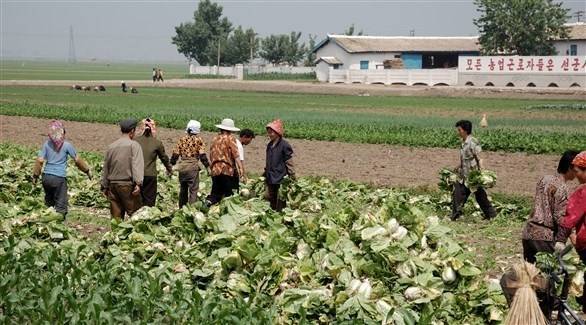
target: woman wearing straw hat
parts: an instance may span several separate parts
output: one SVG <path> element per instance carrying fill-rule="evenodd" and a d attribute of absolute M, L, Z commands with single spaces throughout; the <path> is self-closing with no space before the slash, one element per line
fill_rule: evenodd
<path fill-rule="evenodd" d="M 179 206 L 180 208 L 189 203 L 193 203 L 197 200 L 197 196 L 199 188 L 199 163 L 200 161 L 209 172 L 209 163 L 205 151 L 205 144 L 200 135 L 201 123 L 195 120 L 190 120 L 187 125 L 186 130 L 187 134 L 179 139 L 173 150 L 170 164 L 175 165 L 177 162 L 177 169 L 179 173 L 180 190 L 179 197 Z"/>
<path fill-rule="evenodd" d="M 276 211 L 280 211 L 286 206 L 286 202 L 278 197 L 279 187 L 286 175 L 293 179 L 295 178 L 295 173 L 293 165 L 293 150 L 291 146 L 287 141 L 283 139 L 284 133 L 283 121 L 277 119 L 266 126 L 268 136 L 270 140 L 266 150 L 266 163 L 264 175 L 266 180 L 267 188 L 267 195 L 272 209 Z"/>
<path fill-rule="evenodd" d="M 221 131 L 213 140 L 210 149 L 211 172 L 212 180 L 212 189 L 211 193 L 208 197 L 208 204 L 212 205 L 217 203 L 225 197 L 231 196 L 238 180 L 233 179 L 235 175 L 240 175 L 240 180 L 245 182 L 245 176 L 243 172 L 242 165 L 239 156 L 236 140 L 232 134 L 241 130 L 236 128 L 233 119 L 223 119 L 221 124 L 215 126 Z"/>

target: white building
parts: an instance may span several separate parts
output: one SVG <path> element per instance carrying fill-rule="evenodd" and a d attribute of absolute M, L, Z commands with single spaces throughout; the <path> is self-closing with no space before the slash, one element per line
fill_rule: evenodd
<path fill-rule="evenodd" d="M 559 55 L 564 56 L 582 56 L 586 55 L 586 23 L 582 22 L 566 24 L 569 28 L 569 38 L 565 40 L 558 40 L 554 41 L 554 45 Z"/>
<path fill-rule="evenodd" d="M 390 37 L 380 36 L 362 36 L 328 35 L 326 39 L 319 43 L 314 50 L 316 54 L 316 72 L 318 80 L 327 82 L 330 67 L 334 69 L 361 70 L 406 69 L 418 69 L 453 68 L 457 67 L 459 56 L 479 55 L 480 51 L 477 37 L 412 37 L 394 36 Z"/>

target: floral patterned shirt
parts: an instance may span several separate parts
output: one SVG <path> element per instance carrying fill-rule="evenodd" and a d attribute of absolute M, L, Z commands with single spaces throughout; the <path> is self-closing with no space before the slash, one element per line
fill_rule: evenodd
<path fill-rule="evenodd" d="M 562 175 L 549 175 L 541 178 L 536 187 L 536 191 L 533 210 L 523 230 L 522 238 L 529 240 L 552 241 L 562 241 L 566 237 L 565 230 L 560 228 L 558 224 L 565 214 L 568 197 L 568 188 Z"/>
<path fill-rule="evenodd" d="M 240 158 L 235 138 L 230 134 L 220 134 L 213 139 L 210 149 L 211 175 L 214 176 L 224 175 L 231 176 L 235 176 L 236 160 Z"/>
<path fill-rule="evenodd" d="M 204 155 L 206 149 L 205 144 L 202 138 L 198 135 L 186 135 L 181 137 L 175 146 L 172 153 L 171 163 L 175 164 L 178 158 L 185 159 L 200 159 L 201 155 Z"/>

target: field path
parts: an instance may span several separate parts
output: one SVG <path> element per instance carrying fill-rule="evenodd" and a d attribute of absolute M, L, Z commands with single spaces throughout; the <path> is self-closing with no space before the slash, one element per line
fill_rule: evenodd
<path fill-rule="evenodd" d="M 382 96 L 468 97 L 485 98 L 514 98 L 537 99 L 557 99 L 580 100 L 586 99 L 586 90 L 578 88 L 531 88 L 467 87 L 454 86 L 446 87 L 408 86 L 393 86 L 354 84 L 335 84 L 312 82 L 282 81 L 278 80 L 270 81 L 241 81 L 230 79 L 170 79 L 155 87 L 186 88 L 213 90 L 254 91 L 263 92 L 319 94 Z M 67 80 L 0 80 L 0 86 L 55 86 L 70 87 L 74 84 L 85 86 L 105 85 L 107 87 L 120 87 L 120 81 L 108 80 L 85 81 Z M 151 80 L 126 80 L 127 85 L 139 88 L 144 87 L 154 87 Z"/>
<path fill-rule="evenodd" d="M 354 181 L 370 183 L 375 185 L 408 187 L 419 186 L 435 186 L 438 181 L 438 170 L 445 166 L 456 166 L 458 162 L 458 151 L 454 149 L 416 148 L 397 146 L 300 140 L 290 140 L 295 151 L 298 174 L 302 176 L 325 176 L 336 179 L 346 179 Z M 497 172 L 499 179 L 494 191 L 508 194 L 533 195 L 535 183 L 543 174 L 555 172 L 559 157 L 550 155 L 531 155 L 516 153 L 486 152 L 484 156 L 485 163 L 488 168 Z M 17 117 L 0 115 L 0 142 L 10 142 L 28 146 L 40 147 L 45 138 L 48 120 L 28 117 Z M 106 147 L 119 136 L 119 127 L 112 125 L 77 122 L 66 122 L 67 136 L 79 150 L 104 152 Z M 266 138 L 260 135 L 251 145 L 245 148 L 247 169 L 254 173 L 262 172 L 264 164 Z M 180 130 L 166 129 L 159 129 L 159 136 L 164 143 L 169 153 L 175 141 L 184 133 Z M 208 145 L 214 133 L 204 131 L 203 136 Z"/>

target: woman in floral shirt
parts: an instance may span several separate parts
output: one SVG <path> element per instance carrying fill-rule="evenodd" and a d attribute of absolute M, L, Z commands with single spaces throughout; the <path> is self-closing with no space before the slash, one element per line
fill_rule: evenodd
<path fill-rule="evenodd" d="M 568 151 L 564 153 L 559 162 L 556 175 L 547 175 L 541 178 L 536 186 L 536 190 L 533 210 L 523 230 L 522 236 L 523 250 L 525 260 L 531 263 L 535 263 L 535 255 L 539 252 L 553 252 L 555 247 L 555 242 L 564 242 L 568 235 L 559 227 L 558 223 L 565 213 L 568 196 L 568 191 L 567 182 L 571 181 L 576 177 L 572 167 L 572 161 L 579 152 L 573 151 Z"/>

